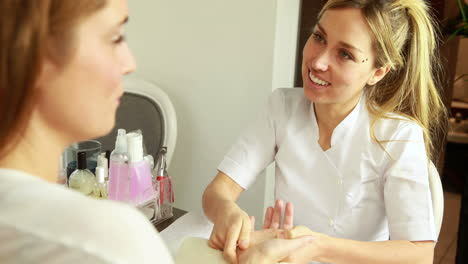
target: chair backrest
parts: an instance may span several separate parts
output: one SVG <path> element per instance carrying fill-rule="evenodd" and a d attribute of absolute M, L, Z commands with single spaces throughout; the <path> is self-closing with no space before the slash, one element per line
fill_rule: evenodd
<path fill-rule="evenodd" d="M 441 228 L 443 218 L 444 208 L 444 195 L 441 180 L 437 169 L 434 164 L 430 161 L 429 168 L 429 183 L 431 192 L 433 209 L 434 216 L 434 220 L 435 224 L 437 237 L 439 236 Z"/>
<path fill-rule="evenodd" d="M 152 154 L 156 161 L 159 150 L 162 146 L 167 146 L 167 165 L 169 166 L 176 146 L 177 132 L 177 122 L 174 107 L 166 93 L 156 85 L 145 80 L 130 76 L 124 76 L 124 89 L 125 93 L 121 100 L 121 103 L 117 111 L 115 128 L 107 135 L 98 139 L 102 144 L 102 151 L 114 149 L 115 141 L 117 133 L 117 129 L 124 128 L 127 132 L 138 129 L 141 129 L 144 139 L 144 144 L 148 154 Z"/>

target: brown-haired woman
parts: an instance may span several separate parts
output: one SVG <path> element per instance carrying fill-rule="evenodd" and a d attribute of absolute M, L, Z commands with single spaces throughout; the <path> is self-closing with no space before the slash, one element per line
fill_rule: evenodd
<path fill-rule="evenodd" d="M 108 201 L 100 201 L 89 198 L 55 184 L 58 173 L 58 160 L 64 148 L 73 142 L 97 137 L 108 133 L 114 125 L 115 114 L 122 93 L 121 76 L 134 70 L 135 64 L 123 36 L 123 26 L 128 18 L 126 0 L 1 0 L 0 5 L 0 221 L 0 263 L 155 263 L 156 258 L 160 263 L 173 263 L 170 255 L 156 231 L 144 217 L 132 208 Z"/>
<path fill-rule="evenodd" d="M 106 135 L 114 125 L 115 113 L 123 93 L 121 77 L 135 69 L 135 63 L 123 36 L 123 26 L 128 21 L 127 0 L 1 0 L 0 5 L 0 235 L 0 263 L 127 263 L 131 264 L 154 263 L 169 264 L 174 262 L 154 228 L 145 217 L 133 208 L 110 201 L 96 200 L 55 184 L 58 174 L 58 161 L 64 148 L 74 142 Z M 288 256 L 290 252 L 307 244 L 311 237 L 293 240 L 269 239 L 243 253 L 241 261 L 249 263 L 273 263 Z"/>

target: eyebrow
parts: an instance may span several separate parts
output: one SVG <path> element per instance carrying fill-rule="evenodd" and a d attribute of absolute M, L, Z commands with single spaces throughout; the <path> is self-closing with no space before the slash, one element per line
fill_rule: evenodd
<path fill-rule="evenodd" d="M 353 49 L 362 53 L 365 53 L 362 50 L 352 45 L 342 41 L 337 42 L 341 45 L 350 49 Z M 322 31 L 325 36 L 327 36 L 326 32 L 322 26 L 321 27 L 320 23 L 317 23 L 317 27 Z"/>

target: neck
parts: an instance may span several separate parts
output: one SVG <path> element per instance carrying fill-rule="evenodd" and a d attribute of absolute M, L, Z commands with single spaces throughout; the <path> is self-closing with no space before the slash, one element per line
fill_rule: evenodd
<path fill-rule="evenodd" d="M 50 182 L 57 182 L 57 178 L 59 174 L 59 160 L 64 148 L 70 143 L 63 139 L 63 135 L 54 130 L 46 125 L 37 118 L 37 114 L 33 112 L 33 114 L 24 135 L 11 152 L 9 152 L 7 156 L 0 160 L 0 167 L 5 168 L 13 169 L 25 172 L 43 179 Z"/>
<path fill-rule="evenodd" d="M 329 104 L 314 104 L 314 108 L 316 116 L 318 126 L 320 130 L 332 131 L 351 113 L 358 103 L 362 93 L 358 93 L 358 94 L 349 100 L 343 103 Z"/>

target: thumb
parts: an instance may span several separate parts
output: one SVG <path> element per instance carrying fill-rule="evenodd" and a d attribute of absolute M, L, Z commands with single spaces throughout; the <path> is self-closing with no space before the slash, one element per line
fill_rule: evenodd
<path fill-rule="evenodd" d="M 253 216 L 248 217 L 250 218 L 251 224 L 251 230 L 252 232 L 255 231 L 255 217 Z"/>
<path fill-rule="evenodd" d="M 274 239 L 278 242 L 277 243 L 274 247 L 273 251 L 271 252 L 273 259 L 277 260 L 281 260 L 286 258 L 298 250 L 303 248 L 312 243 L 315 238 L 316 237 L 310 236 L 303 236 L 295 239 Z"/>
<path fill-rule="evenodd" d="M 244 250 L 248 248 L 250 244 L 250 238 L 252 230 L 252 225 L 250 217 L 248 220 L 244 221 L 240 232 L 239 239 L 239 247 Z"/>

